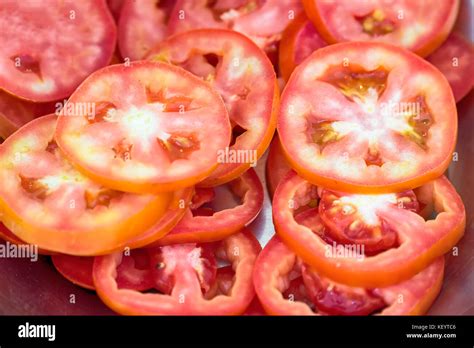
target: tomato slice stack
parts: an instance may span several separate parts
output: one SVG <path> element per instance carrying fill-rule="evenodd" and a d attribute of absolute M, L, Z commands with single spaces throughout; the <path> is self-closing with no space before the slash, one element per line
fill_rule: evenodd
<path fill-rule="evenodd" d="M 95 293 L 116 313 L 128 315 L 401 315 L 426 313 L 442 287 L 446 254 L 454 248 L 464 233 L 466 214 L 463 202 L 445 174 L 454 154 L 458 127 L 456 103 L 473 89 L 472 44 L 452 30 L 460 1 L 446 0 L 434 6 L 431 2 L 322 0 L 98 0 L 94 1 L 50 0 L 46 8 L 34 0 L 0 3 L 1 42 L 0 68 L 0 237 L 13 248 L 32 244 L 66 280 Z M 266 214 L 254 224 L 263 207 L 265 194 L 260 163 L 267 149 L 265 182 L 272 201 L 272 227 Z"/>

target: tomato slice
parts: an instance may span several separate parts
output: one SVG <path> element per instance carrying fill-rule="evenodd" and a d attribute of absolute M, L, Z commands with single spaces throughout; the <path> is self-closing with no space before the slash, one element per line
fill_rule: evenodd
<path fill-rule="evenodd" d="M 371 41 L 389 43 L 406 48 L 424 57 L 431 53 L 446 39 L 454 25 L 459 8 L 459 0 L 446 0 L 435 4 L 430 1 L 414 1 L 396 0 L 392 1 L 378 0 L 364 0 L 355 2 L 350 0 L 303 0 L 305 11 L 316 27 L 325 41 L 331 44 L 346 41 Z"/>
<path fill-rule="evenodd" d="M 474 48 L 473 44 L 465 39 L 460 33 L 452 32 L 444 43 L 426 59 L 441 71 L 447 79 L 452 89 L 456 102 L 460 101 L 463 97 L 467 95 L 474 85 L 474 67 L 471 62 L 474 61 Z"/>
<path fill-rule="evenodd" d="M 440 257 L 419 273 L 407 280 L 395 285 L 370 289 L 360 288 L 343 285 L 321 275 L 303 263 L 293 251 L 283 243 L 279 236 L 274 236 L 260 254 L 255 265 L 253 277 L 256 292 L 259 299 L 266 312 L 273 315 L 365 315 L 370 314 L 393 315 L 417 315 L 424 314 L 429 308 L 435 299 L 441 288 L 444 270 L 444 258 Z"/>
<path fill-rule="evenodd" d="M 4 142 L 0 148 L 0 180 L 3 184 L 0 188 L 0 205 L 4 212 L 2 221 L 16 236 L 28 243 L 37 245 L 47 250 L 80 256 L 93 255 L 119 247 L 131 238 L 141 234 L 154 224 L 165 212 L 172 198 L 172 194 L 150 195 L 131 194 L 106 188 L 92 181 L 75 170 L 71 163 L 66 160 L 53 138 L 57 117 L 52 114 L 34 120 L 23 127 Z"/>
<path fill-rule="evenodd" d="M 54 112 L 58 109 L 55 103 L 32 103 L 13 96 L 3 91 L 0 91 L 0 138 L 5 139 L 25 124 L 39 116 L 46 115 Z"/>
<path fill-rule="evenodd" d="M 288 172 L 291 168 L 286 159 L 283 153 L 281 148 L 281 144 L 277 135 L 273 140 L 270 146 L 266 164 L 266 179 L 267 187 L 271 197 L 273 197 L 276 188 L 281 180 Z"/>
<path fill-rule="evenodd" d="M 74 256 L 62 254 L 56 254 L 51 257 L 54 266 L 59 273 L 67 279 L 73 283 L 77 285 L 87 289 L 94 290 L 95 288 L 93 283 L 92 272 L 94 257 L 88 257 Z"/>
<path fill-rule="evenodd" d="M 164 245 L 184 243 L 207 242 L 217 241 L 223 239 L 249 225 L 257 216 L 261 210 L 263 205 L 263 187 L 254 169 L 250 169 L 240 177 L 227 184 L 234 196 L 240 197 L 241 203 L 236 206 L 218 211 L 210 210 L 210 214 L 207 214 L 207 210 L 202 209 L 201 204 L 214 201 L 213 191 L 203 191 L 203 189 L 197 189 L 199 196 L 193 199 L 193 204 L 184 217 L 169 234 L 158 240 L 152 245 Z"/>
<path fill-rule="evenodd" d="M 121 54 L 124 59 L 135 60 L 143 59 L 150 49 L 166 38 L 167 30 L 167 20 L 172 8 L 174 1 L 168 0 L 142 0 L 138 1 L 134 0 L 124 0 L 118 24 L 118 43 Z"/>
<path fill-rule="evenodd" d="M 49 101 L 58 100 L 69 96 L 78 85 L 92 72 L 108 64 L 115 48 L 116 36 L 115 24 L 104 0 L 91 1 L 51 0 L 46 7 L 35 0 L 26 0 L 21 2 L 11 1 L 2 2 L 0 9 L 0 21 L 2 29 L 0 33 L 0 43 L 2 47 L 0 58 L 0 87 L 19 97 L 35 101 Z"/>
<path fill-rule="evenodd" d="M 274 133 L 279 96 L 275 73 L 271 64 L 263 52 L 245 36 L 233 31 L 217 29 L 204 29 L 191 31 L 173 36 L 152 50 L 148 58 L 152 60 L 162 60 L 180 66 L 207 81 L 219 92 L 226 105 L 233 129 L 233 137 L 232 146 L 220 150 L 218 160 L 220 165 L 211 175 L 202 182 L 199 186 L 217 186 L 235 179 L 250 167 L 255 165 L 268 146 Z"/>
<path fill-rule="evenodd" d="M 214 256 L 222 256 L 230 262 L 235 273 L 231 287 L 227 296 L 211 296 L 203 294 L 203 283 L 207 283 L 213 278 L 204 271 L 212 269 L 212 265 L 203 265 L 202 249 L 194 244 L 183 244 L 150 249 L 152 254 L 161 257 L 155 268 L 172 277 L 171 289 L 164 293 L 144 293 L 119 288 L 117 284 L 116 271 L 123 259 L 123 255 L 118 253 L 97 257 L 94 262 L 93 275 L 97 292 L 103 301 L 111 308 L 121 314 L 154 315 L 226 315 L 243 313 L 254 297 L 252 278 L 253 267 L 260 247 L 258 242 L 248 229 L 244 231 L 221 240 Z M 215 287 L 211 286 L 209 292 Z"/>
<path fill-rule="evenodd" d="M 18 245 L 27 244 L 8 229 L 4 224 L 0 222 L 0 240 L 8 241 L 10 243 Z M 38 248 L 38 254 L 45 255 L 52 255 L 56 253 L 44 249 Z"/>
<path fill-rule="evenodd" d="M 428 199 L 433 203 L 437 216 L 428 220 L 409 209 L 402 209 L 392 204 L 378 203 L 376 209 L 370 205 L 365 206 L 363 213 L 369 215 L 375 214 L 396 230 L 398 244 L 385 251 L 381 251 L 374 255 L 365 255 L 362 244 L 357 244 L 357 240 L 350 245 L 345 245 L 326 239 L 329 234 L 315 208 L 305 211 L 313 217 L 300 225 L 295 219 L 294 214 L 313 191 L 313 186 L 294 172 L 290 172 L 283 180 L 278 187 L 273 200 L 273 219 L 279 236 L 307 263 L 321 274 L 343 284 L 354 286 L 371 287 L 385 286 L 398 283 L 411 277 L 425 268 L 437 258 L 447 252 L 457 243 L 464 233 L 466 216 L 462 200 L 446 177 L 441 177 L 417 189 L 419 202 Z M 381 200 L 382 195 L 366 196 L 374 201 Z"/>
<path fill-rule="evenodd" d="M 279 66 L 280 72 L 285 81 L 287 81 L 295 67 L 305 59 L 314 51 L 327 45 L 327 44 L 321 37 L 311 22 L 303 12 L 293 21 L 287 26 L 282 35 L 279 48 Z"/>
<path fill-rule="evenodd" d="M 55 137 L 62 151 L 80 170 L 104 185 L 122 191 L 142 193 L 161 191 L 172 191 L 191 186 L 207 177 L 218 164 L 218 151 L 228 146 L 230 139 L 230 125 L 227 112 L 221 98 L 208 84 L 182 69 L 168 64 L 146 61 L 137 61 L 129 64 L 109 66 L 91 75 L 71 96 L 58 119 Z M 92 106 L 88 109 L 79 107 L 84 105 Z M 119 84 L 122 88 L 111 88 Z"/>
<path fill-rule="evenodd" d="M 278 123 L 278 129 L 282 146 L 292 167 L 301 175 L 315 184 L 326 188 L 348 192 L 369 193 L 394 192 L 414 188 L 440 176 L 447 168 L 451 161 L 457 134 L 457 115 L 455 102 L 446 79 L 438 70 L 421 58 L 405 50 L 381 43 L 359 42 L 327 46 L 316 51 L 295 70 L 283 93 Z"/>
<path fill-rule="evenodd" d="M 240 0 L 234 1 L 224 0 L 212 1 L 200 0 L 194 1 L 178 0 L 175 5 L 171 14 L 168 26 L 170 34 L 180 33 L 194 29 L 207 28 L 227 28 L 244 34 L 249 37 L 260 47 L 269 53 L 275 52 L 277 48 L 277 44 L 285 27 L 303 10 L 300 1 L 296 0 L 268 0 L 264 1 L 254 0 Z"/>
<path fill-rule="evenodd" d="M 387 209 L 406 209 L 419 214 L 420 206 L 415 194 L 412 190 L 399 193 L 376 195 L 350 194 L 340 193 L 323 189 L 321 195 L 321 200 L 319 204 L 319 213 L 322 221 L 328 228 L 328 234 L 330 238 L 342 244 L 356 244 L 364 246 L 364 250 L 366 255 L 374 254 L 398 246 L 397 227 L 398 223 L 394 224 L 383 217 L 384 213 Z"/>

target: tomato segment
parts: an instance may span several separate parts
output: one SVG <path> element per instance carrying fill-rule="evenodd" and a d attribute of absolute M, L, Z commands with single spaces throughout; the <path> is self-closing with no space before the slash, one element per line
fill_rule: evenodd
<path fill-rule="evenodd" d="M 474 87 L 474 67 L 471 63 L 474 59 L 474 48 L 473 44 L 463 37 L 460 33 L 452 32 L 445 42 L 435 51 L 429 56 L 426 59 L 441 71 L 447 79 L 452 89 L 456 102 L 460 101 Z"/>
<path fill-rule="evenodd" d="M 295 70 L 283 93 L 278 125 L 281 143 L 288 160 L 298 173 L 315 184 L 335 190 L 343 190 L 347 192 L 374 193 L 401 191 L 419 186 L 443 173 L 450 163 L 457 133 L 457 119 L 455 103 L 445 79 L 440 73 L 424 60 L 409 52 L 386 44 L 359 42 L 327 46 L 318 50 Z M 366 57 L 370 51 L 370 60 Z"/>
<path fill-rule="evenodd" d="M 51 259 L 56 270 L 67 279 L 73 283 L 87 289 L 94 290 L 95 288 L 93 282 L 92 274 L 92 270 L 94 258 L 92 257 L 87 257 L 73 256 L 62 254 L 55 254 L 57 255 L 52 255 Z"/>
<path fill-rule="evenodd" d="M 139 61 L 124 65 L 110 66 L 94 73 L 72 95 L 58 120 L 55 137 L 61 149 L 75 164 L 79 169 L 105 186 L 115 189 L 130 192 L 171 191 L 193 185 L 209 175 L 218 163 L 218 151 L 228 146 L 230 139 L 230 125 L 225 107 L 219 95 L 207 84 L 182 69 L 167 64 L 145 61 Z M 84 111 L 81 105 L 92 106 Z M 120 90 L 110 86 L 123 85 Z M 175 103 L 181 107 L 175 112 Z M 186 104 L 180 102 L 183 98 L 187 100 Z"/>
<path fill-rule="evenodd" d="M 285 28 L 302 10 L 300 2 L 296 0 L 275 0 L 257 1 L 253 0 L 235 1 L 212 1 L 200 0 L 196 1 L 178 0 L 170 16 L 169 27 L 170 34 L 180 33 L 194 29 L 207 28 L 213 28 L 230 29 L 244 34 L 253 40 L 256 44 L 270 54 L 275 51 L 277 42 L 280 40 L 281 34 Z"/>
<path fill-rule="evenodd" d="M 402 0 L 390 1 L 379 0 L 373 1 L 365 0 L 356 2 L 349 0 L 336 1 L 328 0 L 304 0 L 303 3 L 306 13 L 318 30 L 325 41 L 332 44 L 345 41 L 369 41 L 389 43 L 406 48 L 424 57 L 434 51 L 446 38 L 454 25 L 459 8 L 459 0 L 448 0 L 434 6 L 430 1 L 422 1 L 414 2 Z"/>
<path fill-rule="evenodd" d="M 246 37 L 233 31 L 213 29 L 204 29 L 191 31 L 176 35 L 164 41 L 150 52 L 148 58 L 152 60 L 165 61 L 181 67 L 207 81 L 218 91 L 225 103 L 233 129 L 233 139 L 230 147 L 220 148 L 218 159 L 219 165 L 215 171 L 199 185 L 208 187 L 223 184 L 236 178 L 251 166 L 254 166 L 269 144 L 273 135 L 276 124 L 276 109 L 278 105 L 278 91 L 275 74 L 272 65 L 260 49 Z"/>
<path fill-rule="evenodd" d="M 131 238 L 140 234 L 155 223 L 165 212 L 171 200 L 171 194 L 153 195 L 136 195 L 107 189 L 79 173 L 65 158 L 53 139 L 57 116 L 49 115 L 32 121 L 6 140 L 0 150 L 1 180 L 4 184 L 0 189 L 0 204 L 4 212 L 2 219 L 5 225 L 22 240 L 48 250 L 75 255 L 93 255 L 114 249 Z"/>
<path fill-rule="evenodd" d="M 426 220 L 421 216 L 409 209 L 401 209 L 392 205 L 377 207 L 380 216 L 396 231 L 398 243 L 396 247 L 370 256 L 364 255 L 361 244 L 352 245 L 348 248 L 326 238 L 329 233 L 315 209 L 305 211 L 313 217 L 304 225 L 295 220 L 294 214 L 300 207 L 299 201 L 312 193 L 312 184 L 297 176 L 296 172 L 290 172 L 278 187 L 273 200 L 273 218 L 278 234 L 303 260 L 320 274 L 343 284 L 370 288 L 394 284 L 410 278 L 453 247 L 463 235 L 465 226 L 465 209 L 461 200 L 454 188 L 445 177 L 441 177 L 419 188 L 417 198 L 433 203 L 437 216 Z M 328 247 L 331 252 L 328 258 Z"/>
<path fill-rule="evenodd" d="M 153 245 L 165 245 L 182 243 L 209 242 L 221 240 L 229 235 L 237 232 L 252 222 L 256 217 L 262 208 L 263 202 L 263 187 L 257 175 L 253 169 L 249 169 L 240 177 L 227 184 L 233 194 L 241 200 L 241 203 L 234 207 L 222 210 L 216 212 L 212 209 L 202 207 L 203 204 L 212 202 L 214 199 L 214 191 L 210 189 L 197 188 L 192 204 L 181 221 L 175 226 L 171 232 L 162 238 L 156 241 Z"/>
<path fill-rule="evenodd" d="M 2 67 L 0 74 L 0 87 L 19 97 L 36 101 L 52 101 L 67 97 L 90 73 L 108 64 L 113 54 L 116 38 L 115 24 L 103 0 L 90 2 L 60 1 L 51 1 L 47 7 L 40 6 L 36 0 L 18 2 L 10 1 L 4 2 L 0 8 L 0 19 L 2 30 L 0 34 L 0 41 L 2 48 L 0 63 Z M 74 59 L 85 55 L 87 59 Z"/>
<path fill-rule="evenodd" d="M 95 258 L 93 272 L 94 282 L 98 294 L 106 304 L 116 311 L 123 314 L 148 315 L 226 315 L 243 313 L 254 297 L 254 291 L 251 279 L 254 263 L 260 248 L 258 242 L 248 230 L 229 237 L 220 242 L 215 253 L 216 257 L 223 255 L 230 263 L 235 271 L 230 291 L 227 296 L 205 296 L 202 291 L 203 285 L 207 288 L 210 282 L 214 283 L 215 274 L 213 270 L 215 266 L 209 258 L 202 259 L 201 249 L 192 244 L 184 244 L 159 248 L 149 249 L 151 254 L 160 257 L 152 263 L 159 267 L 156 274 L 160 277 L 165 275 L 165 284 L 169 284 L 166 280 L 168 276 L 172 277 L 172 285 L 169 294 L 142 293 L 125 289 L 120 289 L 117 285 L 116 271 L 124 258 L 121 252 Z M 215 287 L 210 286 L 210 292 Z M 208 260 L 209 264 L 202 264 Z"/>
<path fill-rule="evenodd" d="M 384 211 L 387 209 L 406 209 L 419 214 L 419 203 L 413 191 L 406 191 L 401 193 L 397 193 L 380 195 L 370 195 L 344 194 L 322 189 L 321 198 L 319 205 L 319 213 L 322 220 L 328 228 L 328 235 L 339 243 L 346 244 L 355 244 L 364 245 L 366 255 L 374 254 L 398 246 L 397 225 L 391 225 L 390 222 L 383 218 Z"/>

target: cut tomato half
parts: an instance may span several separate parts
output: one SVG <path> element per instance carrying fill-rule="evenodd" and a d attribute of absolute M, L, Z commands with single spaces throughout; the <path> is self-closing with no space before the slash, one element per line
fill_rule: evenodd
<path fill-rule="evenodd" d="M 392 285 L 412 277 L 453 247 L 463 235 L 466 221 L 465 209 L 461 199 L 447 178 L 443 176 L 417 189 L 417 200 L 426 205 L 431 201 L 437 214 L 435 218 L 425 219 L 411 209 L 413 202 L 410 194 L 398 194 L 366 195 L 362 200 L 356 195 L 348 194 L 338 202 L 332 201 L 335 209 L 340 212 L 341 222 L 334 221 L 331 210 L 325 220 L 331 220 L 331 226 L 325 226 L 315 207 L 305 211 L 312 217 L 305 220 L 305 225 L 297 222 L 294 215 L 310 199 L 315 187 L 292 171 L 282 181 L 276 190 L 273 202 L 273 217 L 277 232 L 287 245 L 320 274 L 341 283 L 352 286 L 373 287 Z M 366 252 L 366 245 L 374 246 L 379 242 L 386 242 L 385 235 L 391 236 L 396 231 L 395 242 L 388 249 L 380 248 L 374 253 Z M 347 238 L 346 227 L 350 230 L 353 222 L 362 226 L 352 229 L 360 234 Z M 318 206 L 327 214 L 327 197 L 323 197 L 323 202 Z M 341 243 L 336 240 L 335 235 L 346 237 Z M 344 211 L 348 212 L 347 217 L 343 217 Z M 332 232 L 327 230 L 333 226 Z"/>
<path fill-rule="evenodd" d="M 322 276 L 302 262 L 294 252 L 284 244 L 278 236 L 274 236 L 260 254 L 255 265 L 253 277 L 256 293 L 266 312 L 273 315 L 367 315 L 371 314 L 384 315 L 418 315 L 426 313 L 441 289 L 444 272 L 444 257 L 439 257 L 425 269 L 411 278 L 398 284 L 385 287 L 378 287 L 369 289 L 344 285 Z"/>
<path fill-rule="evenodd" d="M 62 151 L 80 170 L 105 186 L 124 191 L 142 193 L 161 191 L 172 191 L 191 186 L 207 177 L 218 166 L 218 151 L 229 145 L 231 129 L 227 112 L 220 96 L 206 83 L 183 69 L 167 64 L 148 61 L 139 61 L 128 64 L 109 66 L 91 75 L 71 96 L 58 119 L 55 138 Z"/>
<path fill-rule="evenodd" d="M 460 101 L 463 97 L 467 95 L 474 85 L 474 66 L 472 63 L 474 60 L 474 48 L 472 43 L 468 41 L 459 33 L 453 32 L 441 46 L 429 56 L 426 59 L 441 71 L 447 79 L 452 89 L 456 102 Z"/>
<path fill-rule="evenodd" d="M 59 273 L 74 284 L 90 290 L 95 290 L 92 276 L 92 272 L 94 257 L 74 256 L 62 254 L 56 254 L 51 257 L 54 266 Z"/>
<path fill-rule="evenodd" d="M 169 25 L 169 30 L 170 34 L 180 33 L 194 29 L 209 28 L 213 28 L 230 29 L 244 34 L 249 37 L 261 48 L 270 54 L 276 51 L 278 42 L 284 29 L 298 14 L 302 12 L 302 7 L 300 1 L 296 0 L 268 0 L 264 1 L 246 0 L 229 1 L 225 0 L 213 1 L 200 0 L 194 1 L 178 0 L 170 16 Z"/>
<path fill-rule="evenodd" d="M 214 193 L 212 189 L 197 189 L 194 197 L 192 205 L 183 218 L 171 231 L 169 234 L 158 240 L 152 245 L 165 245 L 186 243 L 207 242 L 219 241 L 249 225 L 257 216 L 262 209 L 264 192 L 262 185 L 254 169 L 250 169 L 240 177 L 227 184 L 227 185 L 235 196 L 239 197 L 241 203 L 234 207 L 215 212 L 212 208 L 203 208 L 201 205 L 214 201 Z"/>
<path fill-rule="evenodd" d="M 346 41 L 373 41 L 393 44 L 411 50 L 423 57 L 434 51 L 446 39 L 454 25 L 459 8 L 459 0 L 446 0 L 435 4 L 430 1 L 415 1 L 397 0 L 393 1 L 377 0 L 364 0 L 360 1 L 344 0 L 303 0 L 305 11 L 314 24 L 325 41 L 331 44 Z"/>
<path fill-rule="evenodd" d="M 32 103 L 13 96 L 3 91 L 0 91 L 0 138 L 5 139 L 25 124 L 39 116 L 50 114 L 56 111 L 56 105 L 53 103 Z"/>
<path fill-rule="evenodd" d="M 247 230 L 229 237 L 220 242 L 212 256 L 204 254 L 203 247 L 195 244 L 182 244 L 148 249 L 152 261 L 149 267 L 158 273 L 159 285 L 153 287 L 160 293 L 143 293 L 139 291 L 118 287 L 117 270 L 123 263 L 124 257 L 122 253 L 117 253 L 95 258 L 93 272 L 94 282 L 97 292 L 103 301 L 111 308 L 121 314 L 146 315 L 227 315 L 243 313 L 254 297 L 252 278 L 253 267 L 260 248 L 259 244 L 250 231 Z M 222 256 L 231 263 L 233 274 L 230 287 L 226 293 L 224 287 L 215 287 L 216 275 L 212 276 L 212 257 Z"/>
<path fill-rule="evenodd" d="M 318 49 L 327 45 L 327 44 L 321 37 L 310 20 L 303 13 L 287 26 L 282 35 L 279 47 L 279 66 L 280 72 L 284 80 L 287 81 L 295 68 L 298 65 L 313 52 Z"/>
<path fill-rule="evenodd" d="M 113 250 L 132 238 L 141 234 L 154 224 L 166 211 L 172 198 L 172 194 L 150 195 L 131 194 L 106 188 L 92 181 L 78 172 L 65 158 L 53 139 L 57 116 L 49 115 L 31 121 L 4 142 L 0 148 L 0 180 L 3 184 L 0 188 L 0 205 L 3 210 L 2 222 L 19 238 L 30 244 L 34 244 L 47 250 L 82 256 L 99 254 L 105 251 Z"/>
<path fill-rule="evenodd" d="M 302 176 L 316 185 L 346 192 L 375 193 L 401 191 L 414 188 L 440 176 L 447 168 L 451 160 L 457 136 L 457 118 L 456 105 L 448 83 L 442 74 L 429 63 L 412 53 L 393 46 L 380 43 L 359 42 L 333 45 L 319 49 L 295 69 L 283 93 L 278 123 L 278 130 L 282 146 L 291 165 Z"/>
<path fill-rule="evenodd" d="M 124 59 L 135 60 L 143 59 L 150 49 L 166 38 L 167 32 L 167 20 L 172 8 L 174 2 L 170 0 L 124 0 L 120 14 L 120 18 L 118 24 L 118 43 L 121 54 Z"/>
<path fill-rule="evenodd" d="M 0 43 L 2 50 L 0 57 L 0 87 L 21 98 L 40 102 L 58 100 L 69 96 L 84 79 L 94 71 L 107 65 L 113 54 L 116 41 L 116 30 L 114 21 L 104 0 L 92 1 L 49 1 L 47 7 L 36 0 L 4 1 L 0 6 L 0 21 L 2 29 L 0 33 Z"/>
<path fill-rule="evenodd" d="M 273 197 L 276 188 L 283 177 L 288 173 L 291 168 L 286 159 L 282 151 L 278 135 L 273 140 L 270 146 L 267 159 L 266 166 L 266 181 L 268 190 L 271 197 Z"/>
<path fill-rule="evenodd" d="M 257 161 L 268 147 L 275 130 L 279 93 L 273 68 L 267 57 L 256 45 L 243 35 L 233 31 L 216 29 L 204 29 L 191 31 L 173 36 L 152 50 L 148 58 L 152 60 L 165 61 L 181 67 L 209 82 L 224 100 L 233 128 L 233 140 L 231 146 L 220 148 L 218 159 L 220 164 L 214 172 L 198 185 L 210 187 L 223 184 L 238 177 L 251 166 L 255 166 Z"/>

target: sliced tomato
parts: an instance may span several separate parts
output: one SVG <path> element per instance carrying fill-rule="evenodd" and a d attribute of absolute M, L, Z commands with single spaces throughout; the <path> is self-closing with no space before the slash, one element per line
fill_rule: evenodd
<path fill-rule="evenodd" d="M 22 126 L 37 117 L 55 112 L 57 108 L 55 103 L 37 103 L 29 102 L 13 96 L 3 91 L 0 91 L 0 138 L 5 139 Z"/>
<path fill-rule="evenodd" d="M 279 66 L 280 72 L 285 81 L 287 81 L 295 67 L 301 63 L 305 59 L 314 51 L 327 45 L 327 44 L 321 37 L 309 19 L 302 13 L 293 21 L 287 26 L 282 35 L 279 47 Z"/>
<path fill-rule="evenodd" d="M 44 6 L 36 0 L 6 1 L 0 5 L 0 21 L 2 29 L 0 33 L 0 43 L 2 50 L 0 57 L 0 87 L 19 97 L 35 101 L 49 101 L 58 100 L 69 96 L 84 79 L 94 71 L 108 64 L 114 51 L 116 40 L 116 30 L 114 21 L 104 0 L 91 1 L 53 0 L 48 2 L 48 6 Z"/>
<path fill-rule="evenodd" d="M 326 188 L 348 192 L 369 193 L 394 192 L 414 188 L 440 176 L 447 168 L 451 160 L 457 136 L 457 115 L 455 102 L 448 83 L 442 74 L 430 64 L 414 54 L 396 47 L 380 43 L 358 42 L 327 46 L 316 51 L 303 63 L 295 69 L 283 93 L 278 123 L 280 139 L 288 160 L 298 173 L 315 184 Z"/>
<path fill-rule="evenodd" d="M 424 57 L 434 51 L 446 39 L 454 25 L 459 8 L 459 0 L 447 0 L 435 3 L 431 1 L 416 1 L 396 0 L 392 1 L 378 0 L 364 0 L 355 2 L 351 0 L 303 0 L 305 11 L 316 27 L 325 41 L 331 44 L 346 41 L 372 41 L 389 43 L 406 48 Z"/>
<path fill-rule="evenodd" d="M 95 288 L 93 283 L 92 272 L 94 257 L 88 257 L 74 256 L 62 254 L 56 254 L 51 257 L 53 264 L 58 272 L 71 282 L 77 285 L 87 289 L 94 290 Z"/>
<path fill-rule="evenodd" d="M 340 193 L 323 189 L 321 193 L 321 199 L 319 205 L 319 212 L 321 219 L 326 226 L 329 237 L 339 243 L 346 244 L 354 244 L 363 245 L 366 255 L 377 253 L 398 246 L 397 223 L 393 226 L 394 221 L 388 221 L 383 217 L 385 209 L 407 209 L 416 213 L 420 212 L 420 206 L 415 194 L 412 190 L 399 193 L 376 195 L 350 194 Z"/>
<path fill-rule="evenodd" d="M 4 224 L 0 222 L 0 240 L 4 240 L 9 242 L 10 243 L 18 245 L 27 244 L 8 229 Z M 38 248 L 38 253 L 42 255 L 52 255 L 56 253 L 44 249 Z"/>
<path fill-rule="evenodd" d="M 73 94 L 59 116 L 55 137 L 62 151 L 80 170 L 104 185 L 122 191 L 143 193 L 161 191 L 172 191 L 191 186 L 207 177 L 218 166 L 218 151 L 228 146 L 230 139 L 230 125 L 227 112 L 221 98 L 208 84 L 182 69 L 168 64 L 146 61 L 139 61 L 128 64 L 109 66 L 91 75 Z M 93 106 L 88 109 L 79 108 L 84 105 Z M 122 88 L 111 88 L 119 84 Z"/>
<path fill-rule="evenodd" d="M 424 314 L 434 301 L 441 288 L 444 270 L 444 258 L 440 257 L 422 271 L 411 278 L 396 285 L 369 289 L 352 287 L 335 282 L 329 278 L 323 277 L 303 263 L 293 251 L 283 243 L 279 236 L 274 236 L 260 254 L 255 265 L 253 277 L 256 293 L 266 312 L 273 315 L 366 315 L 370 314 L 393 315 L 417 315 Z M 295 274 L 301 274 L 304 276 L 291 279 Z"/>
<path fill-rule="evenodd" d="M 160 286 L 157 290 L 162 293 L 145 293 L 117 287 L 117 269 L 123 261 L 123 255 L 118 253 L 97 257 L 94 262 L 93 276 L 97 292 L 103 301 L 114 310 L 122 314 L 149 315 L 226 315 L 243 313 L 251 302 L 254 296 L 252 277 L 253 266 L 260 249 L 259 243 L 248 230 L 229 237 L 220 242 L 214 256 L 219 257 L 223 255 L 226 260 L 230 262 L 234 272 L 232 284 L 227 296 L 211 296 L 205 292 L 207 287 L 209 293 L 215 288 L 212 274 L 214 267 L 208 256 L 203 258 L 203 252 L 201 247 L 194 244 L 183 244 L 149 249 L 154 261 L 150 264 L 160 274 L 158 278 L 165 281 L 165 292 Z M 171 283 L 165 280 L 171 278 Z"/>
<path fill-rule="evenodd" d="M 273 196 L 276 188 L 281 180 L 288 172 L 291 168 L 286 159 L 282 151 L 278 135 L 273 140 L 270 146 L 266 164 L 266 181 L 268 190 L 271 198 Z"/>
<path fill-rule="evenodd" d="M 365 200 L 372 203 L 360 207 L 358 213 L 371 219 L 375 215 L 397 232 L 397 244 L 388 250 L 379 252 L 374 255 L 365 255 L 364 245 L 355 240 L 349 246 L 327 238 L 331 236 L 317 212 L 317 207 L 304 212 L 311 216 L 302 225 L 295 220 L 294 214 L 304 202 L 310 200 L 306 196 L 314 194 L 312 185 L 292 171 L 282 181 L 278 187 L 273 200 L 273 217 L 277 232 L 287 245 L 320 274 L 343 284 L 354 286 L 373 287 L 392 285 L 408 279 L 425 268 L 436 259 L 451 249 L 463 235 L 466 221 L 465 209 L 461 199 L 447 178 L 443 176 L 419 188 L 417 192 L 422 191 L 417 198 L 422 201 L 429 199 L 435 207 L 436 217 L 427 220 L 410 209 L 406 209 L 383 201 L 385 195 L 367 195 Z"/>
<path fill-rule="evenodd" d="M 256 161 L 264 152 L 268 146 L 275 131 L 279 92 L 273 67 L 263 52 L 245 36 L 233 31 L 216 29 L 204 29 L 191 31 L 173 36 L 152 50 L 148 58 L 152 60 L 162 60 L 182 67 L 201 78 L 209 82 L 220 94 L 226 105 L 233 129 L 233 140 L 231 146 L 220 149 L 218 160 L 220 165 L 200 186 L 214 186 L 226 183 L 238 177 L 251 166 L 256 165 Z"/>
<path fill-rule="evenodd" d="M 302 12 L 302 7 L 300 1 L 296 0 L 239 0 L 235 1 L 223 0 L 212 1 L 202 0 L 192 1 L 182 0 L 178 0 L 170 16 L 169 25 L 169 30 L 170 34 L 174 34 L 183 32 L 194 29 L 207 28 L 227 28 L 244 34 L 249 37 L 260 47 L 270 54 L 276 51 L 278 42 L 284 29 L 298 14 Z"/>
<path fill-rule="evenodd" d="M 54 114 L 33 120 L 7 139 L 0 148 L 0 180 L 3 184 L 0 188 L 0 206 L 3 210 L 2 221 L 16 236 L 28 243 L 36 245 L 47 250 L 80 256 L 94 255 L 120 247 L 123 243 L 147 230 L 165 213 L 172 198 L 172 194 L 148 195 L 131 194 L 103 187 L 81 174 L 66 160 L 53 138 L 57 118 Z"/>
<path fill-rule="evenodd" d="M 429 56 L 426 59 L 441 71 L 447 79 L 452 89 L 456 102 L 460 101 L 474 87 L 474 66 L 472 63 L 474 60 L 474 48 L 473 44 L 465 39 L 460 33 L 452 32 L 445 42 L 435 51 Z"/>
<path fill-rule="evenodd" d="M 262 185 L 254 169 L 250 169 L 240 177 L 227 184 L 227 185 L 235 196 L 239 197 L 241 203 L 231 208 L 221 210 L 216 212 L 211 208 L 208 215 L 208 209 L 202 209 L 201 204 L 209 202 L 214 199 L 212 191 L 203 191 L 203 189 L 197 189 L 198 197 L 193 199 L 193 204 L 183 218 L 170 233 L 155 242 L 153 245 L 166 245 L 173 244 L 217 241 L 237 232 L 252 222 L 257 216 L 262 209 L 264 192 Z"/>
<path fill-rule="evenodd" d="M 170 0 L 124 0 L 120 14 L 120 18 L 118 24 L 118 43 L 121 54 L 124 59 L 135 60 L 143 59 L 150 49 L 166 38 L 167 30 L 167 20 L 172 8 L 174 1 Z"/>

